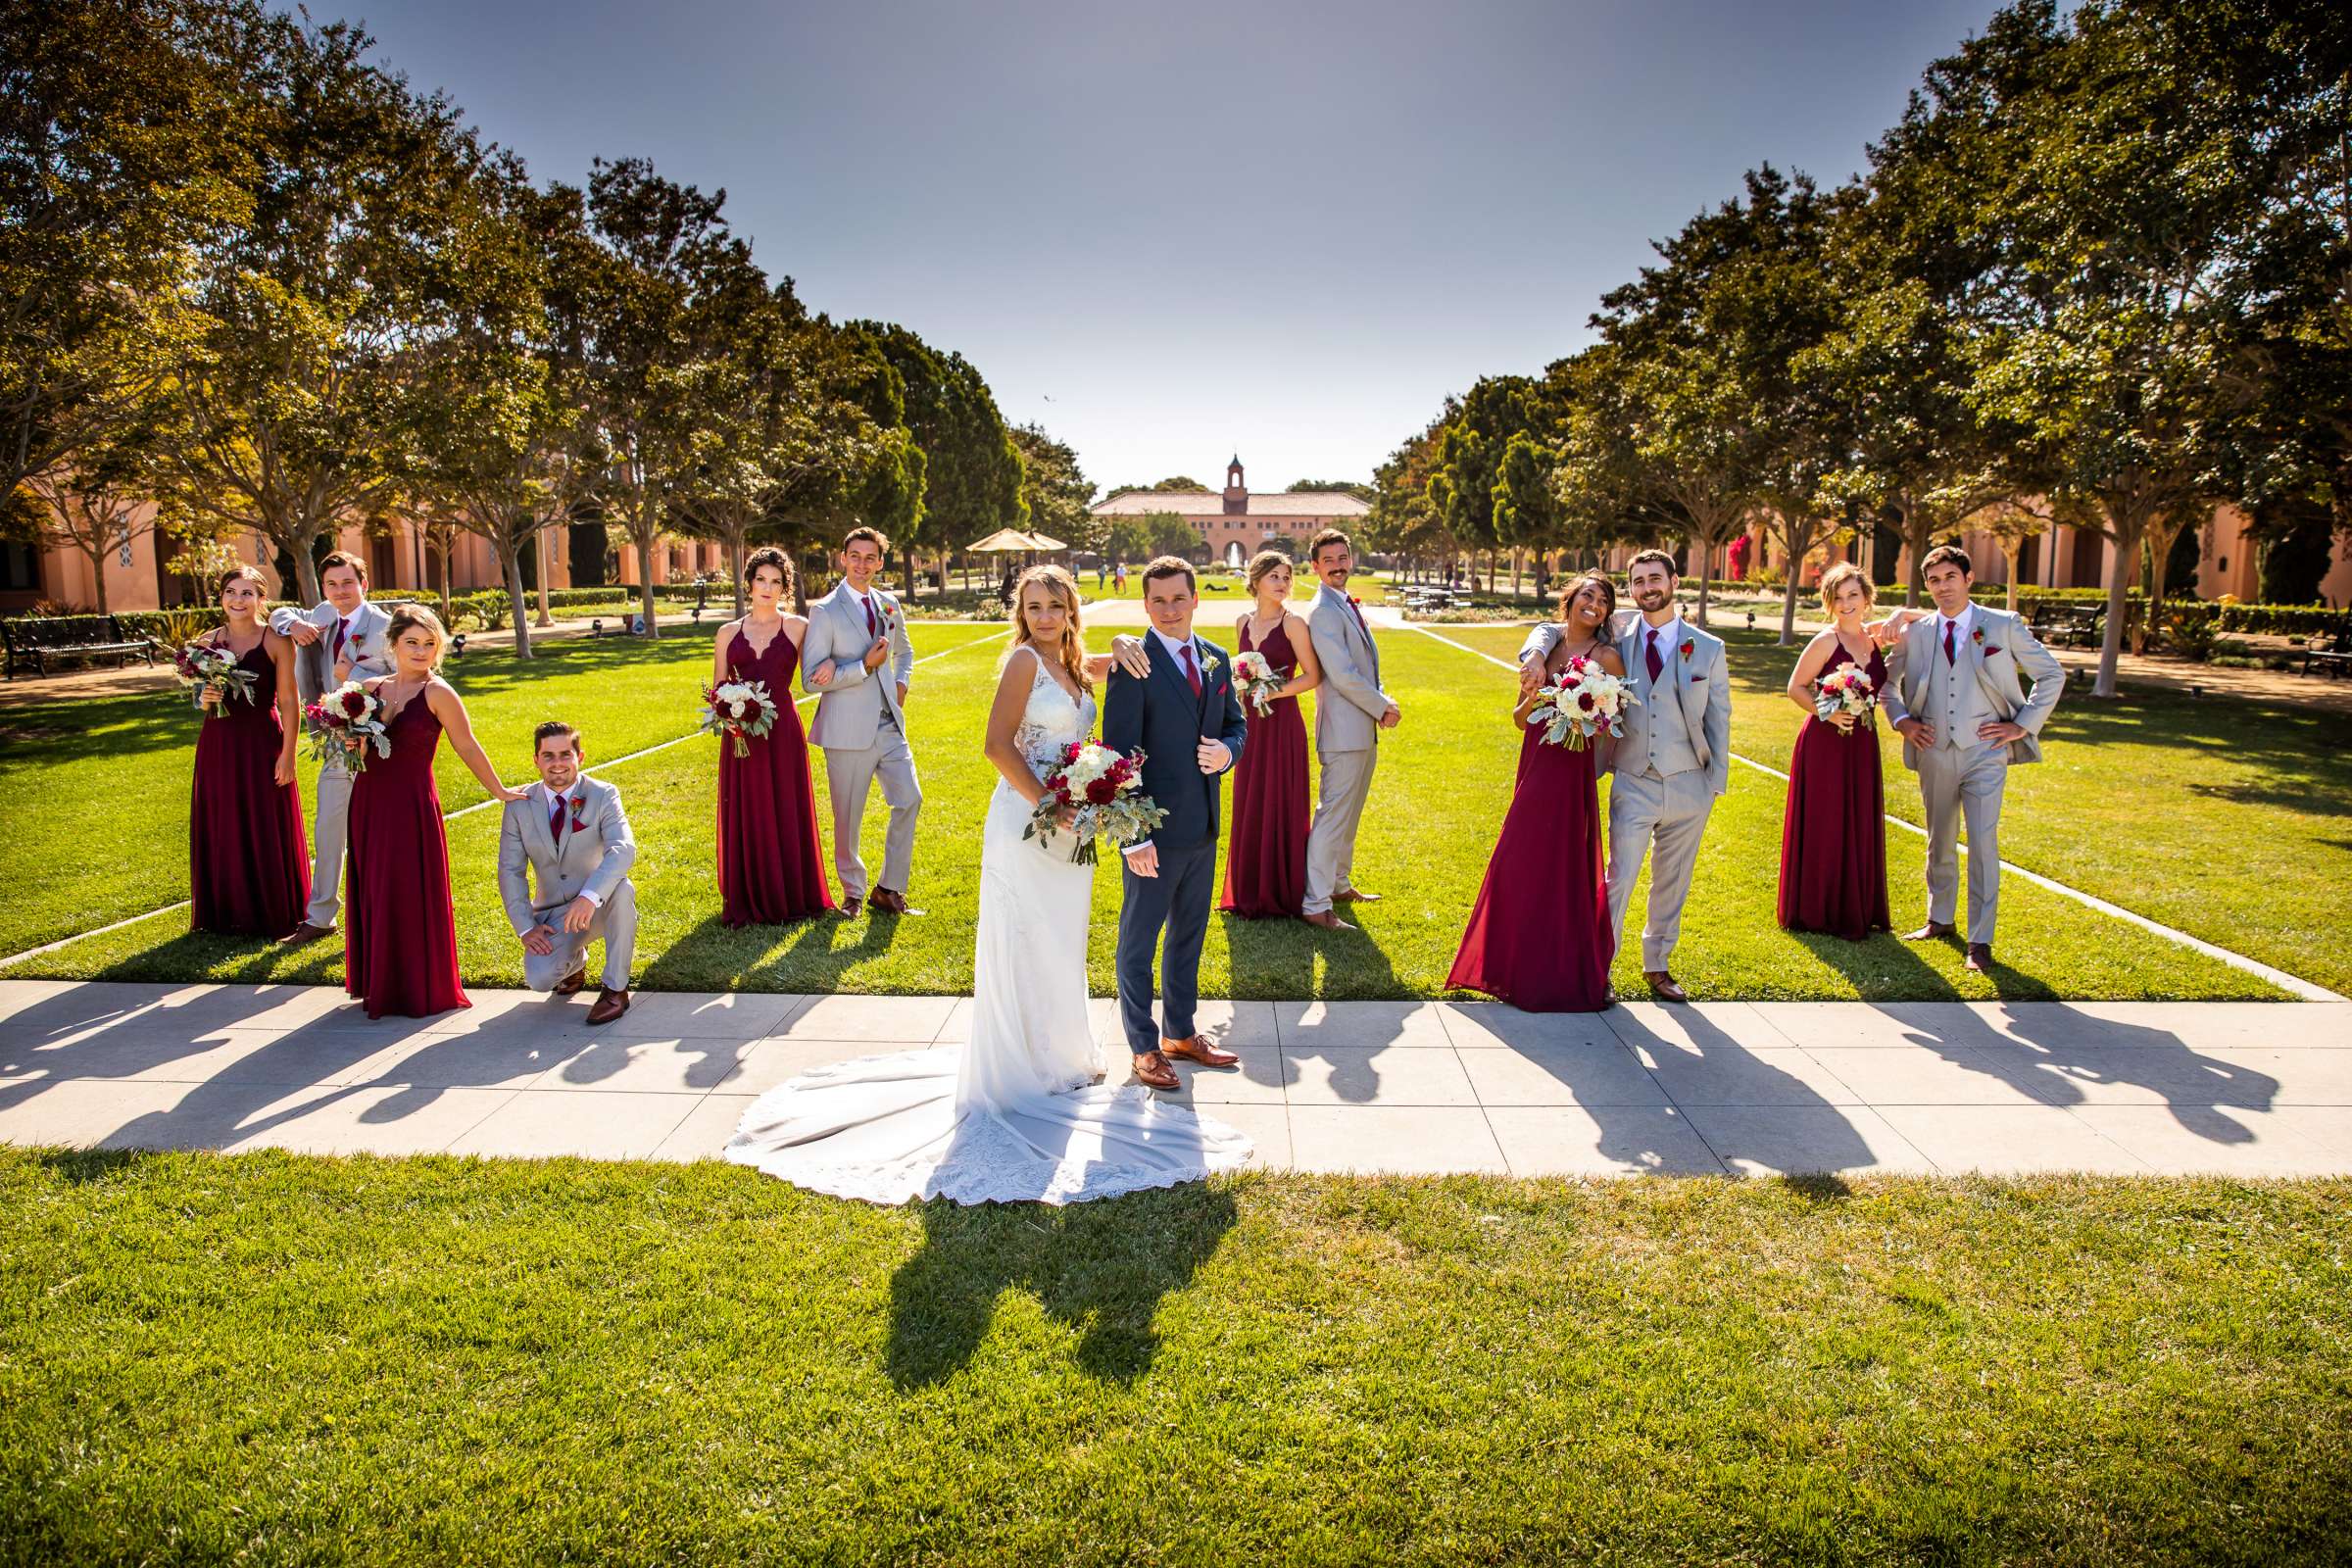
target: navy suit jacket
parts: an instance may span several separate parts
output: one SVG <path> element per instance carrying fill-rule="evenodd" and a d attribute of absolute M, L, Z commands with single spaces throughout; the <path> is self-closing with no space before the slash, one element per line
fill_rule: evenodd
<path fill-rule="evenodd" d="M 1225 651 L 1195 636 L 1201 663 L 1202 692 L 1197 700 L 1178 662 L 1149 631 L 1143 638 L 1152 673 L 1140 681 L 1113 666 L 1105 689 L 1102 742 L 1123 754 L 1141 748 L 1146 754 L 1141 787 L 1168 814 L 1152 838 L 1177 848 L 1213 840 L 1220 830 L 1221 775 L 1204 775 L 1200 769 L 1196 749 L 1201 740 L 1223 741 L 1238 763 L 1248 731 Z"/>

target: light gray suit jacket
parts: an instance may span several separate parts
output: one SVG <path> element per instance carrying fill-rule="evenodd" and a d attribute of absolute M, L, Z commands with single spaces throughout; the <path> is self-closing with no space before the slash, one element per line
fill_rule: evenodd
<path fill-rule="evenodd" d="M 1380 653 L 1347 598 L 1326 586 L 1320 589 L 1307 616 L 1310 635 L 1323 677 L 1316 704 L 1316 746 L 1319 753 L 1340 753 L 1374 749 L 1378 744 L 1380 721 L 1392 704 L 1380 685 Z"/>
<path fill-rule="evenodd" d="M 897 704 L 896 685 L 909 682 L 913 657 L 903 611 L 895 599 L 876 588 L 871 594 L 878 618 L 885 621 L 891 656 L 879 669 L 868 671 L 861 661 L 871 642 L 862 609 L 845 581 L 810 607 L 801 659 L 803 691 L 819 698 L 808 738 L 819 747 L 857 751 L 873 747 L 885 711 L 904 729 L 904 720 Z M 822 688 L 808 685 L 809 670 L 829 661 L 835 665 L 831 685 Z"/>
<path fill-rule="evenodd" d="M 270 629 L 288 636 L 296 624 L 307 622 L 323 633 L 318 643 L 295 649 L 298 695 L 307 705 L 334 687 L 332 645 L 333 630 L 340 616 L 331 603 L 322 603 L 306 612 L 286 606 L 270 612 Z M 390 612 L 369 599 L 354 613 L 345 646 L 345 656 L 354 659 L 350 679 L 359 680 L 391 674 L 392 666 L 387 639 Z"/>
<path fill-rule="evenodd" d="M 502 902 L 518 938 L 541 922 L 537 911 L 566 905 L 586 891 L 600 904 L 608 902 L 633 863 L 637 848 L 616 787 L 583 774 L 576 788 L 583 802 L 576 832 L 567 825 L 560 847 L 550 834 L 547 804 L 536 791 L 504 806 L 498 870 Z"/>
<path fill-rule="evenodd" d="M 1652 713 L 1661 702 L 1673 701 L 1680 709 L 1690 743 L 1714 794 L 1728 793 L 1731 760 L 1729 745 L 1730 690 L 1726 651 L 1722 639 L 1684 621 L 1681 640 L 1691 648 L 1687 658 L 1679 648 L 1671 650 L 1660 680 L 1674 679 L 1672 693 L 1650 689 L 1642 635 L 1643 623 L 1638 612 L 1620 611 L 1612 617 L 1610 631 L 1639 701 L 1627 710 L 1615 756 L 1621 760 L 1645 755 Z M 1544 622 L 1531 629 L 1519 653 L 1522 665 L 1531 656 L 1547 659 L 1562 635 L 1558 623 Z"/>
<path fill-rule="evenodd" d="M 2008 746 L 2008 762 L 2016 765 L 2041 760 L 2038 733 L 2059 699 L 2067 679 L 2063 665 L 2034 637 L 2023 618 L 2003 611 L 1975 605 L 1970 635 L 1956 647 L 1963 673 L 1973 674 L 1987 710 L 1998 720 L 2019 724 L 2029 733 Z M 1909 625 L 1887 653 L 1888 688 L 1881 700 L 1891 724 L 1916 716 L 1934 718 L 1929 683 L 1941 658 L 1936 615 L 1931 614 Z M 1918 750 L 1906 736 L 1903 753 L 1904 765 L 1917 770 Z"/>

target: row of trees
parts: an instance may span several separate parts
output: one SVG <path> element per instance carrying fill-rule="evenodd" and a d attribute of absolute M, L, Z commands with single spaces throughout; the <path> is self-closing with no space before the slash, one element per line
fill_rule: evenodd
<path fill-rule="evenodd" d="M 548 528 L 599 518 L 636 546 L 647 625 L 655 614 L 651 564 L 665 534 L 720 540 L 736 564 L 755 541 L 806 548 L 861 519 L 917 554 L 943 554 L 981 531 L 1082 512 L 1087 489 L 1070 450 L 1037 430 L 1008 430 L 979 370 L 896 324 L 814 316 L 728 225 L 723 195 L 667 179 L 642 159 L 597 160 L 584 184 L 534 183 L 517 158 L 484 141 L 454 105 L 381 67 L 359 28 L 270 12 L 253 0 L 0 0 L 0 484 L 14 525 L 101 558 L 126 545 L 148 499 L 195 560 L 239 528 L 257 530 L 290 565 L 300 595 L 317 597 L 315 560 L 353 519 L 412 518 L 429 540 L 478 534 L 503 563 L 520 653 L 528 657 L 523 565 Z"/>
<path fill-rule="evenodd" d="M 2094 0 L 2065 17 L 2047 0 L 2020 0 L 1924 76 L 1899 123 L 1871 149 L 1867 173 L 1832 191 L 1768 166 L 1749 172 L 1740 197 L 1697 215 L 1591 318 L 1598 340 L 1535 376 L 1490 376 L 1446 406 L 1381 467 L 1371 530 L 1383 548 L 1414 556 L 1541 552 L 1637 540 L 1681 540 L 1702 580 L 1736 532 L 1760 525 L 1792 563 L 1782 621 L 1788 639 L 1801 562 L 1836 531 L 1889 526 L 1917 559 L 1964 524 L 1991 532 L 2011 555 L 2051 520 L 2100 532 L 2116 545 L 2097 691 L 2112 696 L 2130 589 L 2142 580 L 2156 626 L 2176 543 L 2226 502 L 2245 507 L 2260 534 L 2311 560 L 2310 539 L 2352 532 L 2352 13 L 2311 0 Z"/>

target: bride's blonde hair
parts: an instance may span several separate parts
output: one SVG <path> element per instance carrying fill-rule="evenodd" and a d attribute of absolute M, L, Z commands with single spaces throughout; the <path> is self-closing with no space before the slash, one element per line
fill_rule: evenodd
<path fill-rule="evenodd" d="M 1050 655 L 1057 660 L 1084 693 L 1093 690 L 1086 666 L 1087 652 L 1081 631 L 1080 597 L 1076 581 L 1064 567 L 1050 564 L 1040 564 L 1025 569 L 1015 583 L 1011 611 L 1014 629 L 1013 647 L 1028 646 L 1036 649 L 1041 659 Z M 1066 612 L 1059 638 L 1051 649 L 1034 642 L 1024 612 L 1025 589 L 1032 583 L 1040 584 Z"/>

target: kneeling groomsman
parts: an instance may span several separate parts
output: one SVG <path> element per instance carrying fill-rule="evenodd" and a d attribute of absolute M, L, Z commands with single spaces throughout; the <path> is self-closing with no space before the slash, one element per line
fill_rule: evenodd
<path fill-rule="evenodd" d="M 524 975 L 530 989 L 569 997 L 586 984 L 586 948 L 601 937 L 605 945 L 601 992 L 585 1020 L 592 1026 L 610 1022 L 627 1011 L 635 931 L 634 891 L 626 876 L 637 851 L 617 788 L 583 775 L 580 739 L 570 724 L 551 720 L 534 732 L 535 761 L 541 782 L 505 807 L 499 857 L 501 899 L 525 951 Z"/>

